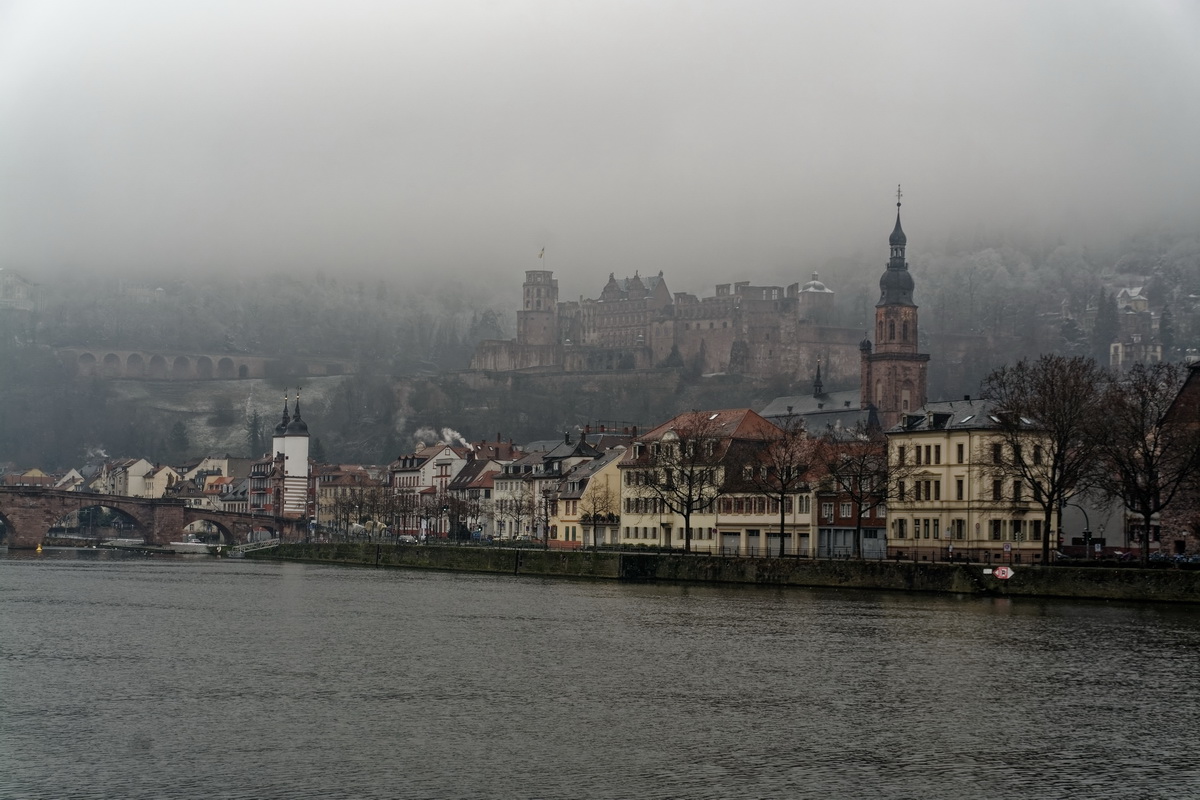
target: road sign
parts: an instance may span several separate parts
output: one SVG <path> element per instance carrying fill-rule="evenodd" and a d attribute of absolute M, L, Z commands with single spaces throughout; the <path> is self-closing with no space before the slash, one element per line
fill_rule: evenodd
<path fill-rule="evenodd" d="M 1012 544 L 1008 542 L 1006 542 L 1003 546 L 1003 551 L 1007 553 L 1011 552 L 1012 550 Z"/>
<path fill-rule="evenodd" d="M 1010 567 L 998 567 L 994 569 L 993 575 L 998 579 L 1005 580 L 1010 578 L 1013 573 L 1013 569 Z"/>

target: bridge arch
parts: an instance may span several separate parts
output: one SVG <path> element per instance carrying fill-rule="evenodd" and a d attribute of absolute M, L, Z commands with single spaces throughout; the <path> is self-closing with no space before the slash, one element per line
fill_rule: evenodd
<path fill-rule="evenodd" d="M 163 380 L 167 379 L 169 375 L 168 365 L 165 357 L 159 354 L 155 354 L 150 358 L 148 374 L 150 378 Z"/>
<path fill-rule="evenodd" d="M 201 379 L 212 379 L 214 375 L 214 368 L 212 360 L 206 356 L 199 356 L 196 361 L 196 376 Z"/>
<path fill-rule="evenodd" d="M 217 364 L 217 377 L 223 379 L 231 379 L 235 377 L 235 364 L 231 358 L 225 357 L 219 360 Z"/>
<path fill-rule="evenodd" d="M 118 508 L 98 502 L 89 504 L 83 501 L 78 507 L 66 510 L 51 522 L 44 534 L 47 538 L 57 535 L 73 538 L 100 538 L 99 532 L 106 529 L 110 535 L 106 538 L 141 538 L 145 540 L 149 531 L 143 521 L 125 509 Z M 114 516 L 125 525 L 112 525 Z M 81 498 L 87 498 L 87 494 L 80 493 Z"/>
<path fill-rule="evenodd" d="M 77 370 L 80 375 L 89 377 L 96 374 L 97 364 L 95 356 L 89 352 L 84 352 L 79 355 L 77 359 Z"/>
<path fill-rule="evenodd" d="M 137 353 L 131 353 L 126 360 L 126 375 L 130 377 L 142 377 L 145 375 L 146 367 L 145 361 L 141 355 Z"/>
<path fill-rule="evenodd" d="M 140 538 L 149 544 L 166 545 L 182 538 L 188 524 L 201 520 L 206 521 L 224 533 L 226 541 L 240 543 L 259 538 L 270 538 L 267 534 L 256 535 L 255 530 L 267 530 L 279 536 L 291 539 L 303 537 L 303 521 L 188 507 L 178 500 L 138 498 L 26 487 L 0 487 L 0 521 L 3 525 L 4 540 L 9 546 L 33 548 L 43 543 L 51 529 L 73 513 L 77 515 L 83 509 L 98 507 L 110 509 L 133 525 L 129 535 L 110 538 Z"/>
<path fill-rule="evenodd" d="M 249 377 L 249 367 L 245 364 L 241 364 L 238 368 L 238 377 L 243 379 Z"/>
<path fill-rule="evenodd" d="M 192 377 L 192 365 L 190 359 L 185 356 L 178 356 L 172 361 L 171 372 L 171 377 L 176 379 Z"/>
<path fill-rule="evenodd" d="M 101 371 L 102 377 L 111 378 L 121 377 L 122 371 L 122 367 L 121 358 L 115 353 L 110 352 L 103 357 Z"/>

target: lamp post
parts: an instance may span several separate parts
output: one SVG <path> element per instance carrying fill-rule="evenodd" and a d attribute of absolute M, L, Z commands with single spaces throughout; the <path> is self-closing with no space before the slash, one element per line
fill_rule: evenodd
<path fill-rule="evenodd" d="M 1067 506 L 1072 506 L 1080 510 L 1085 519 L 1084 541 L 1085 559 L 1091 559 L 1091 529 L 1089 516 L 1085 508 L 1078 503 L 1066 501 L 1062 501 L 1060 505 L 1060 526 L 1061 524 L 1061 508 Z"/>

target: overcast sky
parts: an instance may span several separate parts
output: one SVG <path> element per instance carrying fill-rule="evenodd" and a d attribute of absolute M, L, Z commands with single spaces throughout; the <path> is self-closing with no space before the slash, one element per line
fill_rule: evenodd
<path fill-rule="evenodd" d="M 562 0 L 519 2 L 185 2 L 0 2 L 0 265 L 37 274 L 50 268 L 196 270 L 388 271 L 400 276 L 489 274 L 507 295 L 523 269 L 553 268 L 565 296 L 597 294 L 607 274 L 666 273 L 671 289 L 709 292 L 713 281 L 801 279 L 831 256 L 853 256 L 874 276 L 884 262 L 900 182 L 912 257 L 959 232 L 1027 230 L 1068 240 L 1151 224 L 1193 224 L 1200 219 L 1200 5 L 1191 0 L 934 2 L 637 2 Z"/>

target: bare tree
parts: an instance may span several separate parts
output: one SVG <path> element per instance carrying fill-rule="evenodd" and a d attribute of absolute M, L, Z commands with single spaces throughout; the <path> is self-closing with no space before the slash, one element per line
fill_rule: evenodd
<path fill-rule="evenodd" d="M 581 519 L 592 526 L 592 547 L 598 547 L 597 530 L 598 525 L 611 522 L 616 519 L 619 501 L 617 494 L 605 483 L 597 483 L 594 477 L 589 483 L 580 501 Z"/>
<path fill-rule="evenodd" d="M 532 498 L 528 493 L 524 491 L 517 495 L 500 498 L 496 503 L 497 515 L 510 524 L 511 528 L 509 539 L 516 539 L 521 533 L 526 521 L 532 520 L 537 509 Z"/>
<path fill-rule="evenodd" d="M 1042 563 L 1049 563 L 1053 517 L 1071 497 L 1088 489 L 1095 473 L 1097 450 L 1095 431 L 1102 427 L 1105 414 L 1103 395 L 1108 376 L 1092 359 L 1047 354 L 1032 362 L 1026 360 L 993 371 L 983 380 L 982 395 L 993 403 L 999 441 L 994 444 L 992 470 L 997 476 L 1010 478 L 1030 488 L 1033 499 L 1043 510 Z"/>
<path fill-rule="evenodd" d="M 393 495 L 392 503 L 393 515 L 400 517 L 400 528 L 406 532 L 415 529 L 415 522 L 419 505 L 418 495 L 409 491 L 401 491 Z"/>
<path fill-rule="evenodd" d="M 819 468 L 828 478 L 832 488 L 840 498 L 852 503 L 855 530 L 852 542 L 852 556 L 859 557 L 862 553 L 862 509 L 888 499 L 890 485 L 897 480 L 903 465 L 889 465 L 888 443 L 886 436 L 877 428 L 861 423 L 851 430 L 830 431 L 823 437 L 818 457 Z"/>
<path fill-rule="evenodd" d="M 690 553 L 692 534 L 691 517 L 711 510 L 717 499 L 726 492 L 725 470 L 723 462 L 726 441 L 718 435 L 717 413 L 693 411 L 676 417 L 671 426 L 656 440 L 635 445 L 634 462 L 637 466 L 629 473 L 631 494 L 649 500 L 656 506 L 683 519 L 685 551 Z"/>
<path fill-rule="evenodd" d="M 1150 533 L 1153 516 L 1169 507 L 1181 490 L 1194 480 L 1200 467 L 1200 428 L 1173 420 L 1169 414 L 1187 375 L 1187 368 L 1178 364 L 1160 363 L 1149 365 L 1137 363 L 1120 380 L 1111 382 L 1103 396 L 1104 411 L 1103 424 L 1095 430 L 1101 467 L 1097 480 L 1098 486 L 1112 496 L 1121 497 L 1125 508 L 1141 517 L 1140 548 L 1142 565 L 1148 564 Z"/>
<path fill-rule="evenodd" d="M 779 514 L 780 556 L 784 555 L 788 506 L 809 483 L 819 459 L 821 449 L 819 440 L 809 436 L 803 424 L 803 417 L 791 414 L 791 407 L 779 426 L 779 435 L 763 447 L 746 448 L 742 466 L 743 478 L 756 494 L 762 495 L 778 506 Z"/>

